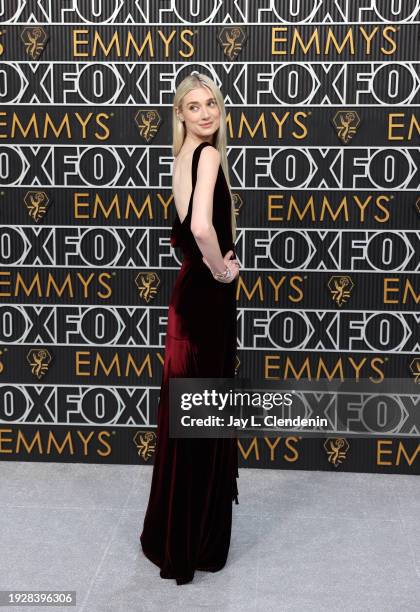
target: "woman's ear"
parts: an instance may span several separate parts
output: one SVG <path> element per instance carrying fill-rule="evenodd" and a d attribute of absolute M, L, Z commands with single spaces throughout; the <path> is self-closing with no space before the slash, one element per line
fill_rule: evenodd
<path fill-rule="evenodd" d="M 177 110 L 176 109 L 176 114 L 178 118 L 181 122 L 185 120 L 181 117 L 181 116 L 180 112 Z"/>

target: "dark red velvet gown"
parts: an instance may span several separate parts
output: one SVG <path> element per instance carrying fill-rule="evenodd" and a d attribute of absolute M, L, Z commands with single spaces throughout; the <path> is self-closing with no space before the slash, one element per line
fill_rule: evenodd
<path fill-rule="evenodd" d="M 226 564 L 230 544 L 232 517 L 232 501 L 237 499 L 238 456 L 237 438 L 169 438 L 169 378 L 182 377 L 234 377 L 236 352 L 236 280 L 227 284 L 216 281 L 202 259 L 202 255 L 190 230 L 193 196 L 196 182 L 198 161 L 203 148 L 212 144 L 205 142 L 197 146 L 193 153 L 192 164 L 192 191 L 187 214 L 183 223 L 176 215 L 171 234 L 171 245 L 183 249 L 183 262 L 175 282 L 170 299 L 165 347 L 164 365 L 158 411 L 157 441 L 149 501 L 140 538 L 144 554 L 161 569 L 161 578 L 176 578 L 178 585 L 191 581 L 195 570 L 218 571 Z M 230 196 L 222 166 L 220 165 L 213 197 L 213 222 L 223 257 L 233 246 L 231 231 L 231 209 Z"/>

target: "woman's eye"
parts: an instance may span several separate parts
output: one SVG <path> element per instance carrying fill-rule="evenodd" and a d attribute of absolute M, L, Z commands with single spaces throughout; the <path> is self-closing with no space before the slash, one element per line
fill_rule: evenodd
<path fill-rule="evenodd" d="M 195 105 L 194 105 L 190 107 L 189 106 L 189 110 L 193 110 L 199 108 Z M 214 106 L 216 105 L 216 102 L 215 101 L 211 101 L 210 103 L 209 101 L 209 105 Z"/>

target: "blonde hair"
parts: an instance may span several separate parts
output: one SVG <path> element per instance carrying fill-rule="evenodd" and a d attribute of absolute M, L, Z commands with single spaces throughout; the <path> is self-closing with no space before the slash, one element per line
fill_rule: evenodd
<path fill-rule="evenodd" d="M 221 163 L 229 190 L 231 202 L 232 238 L 234 244 L 236 237 L 236 218 L 231 189 L 229 175 L 229 170 L 226 151 L 227 132 L 226 127 L 226 114 L 223 96 L 220 90 L 212 79 L 210 79 L 207 75 L 193 72 L 181 81 L 176 90 L 173 102 L 172 117 L 173 139 L 173 156 L 177 156 L 184 142 L 186 135 L 186 128 L 184 122 L 177 116 L 177 109 L 181 111 L 183 99 L 187 93 L 198 87 L 208 87 L 211 91 L 220 111 L 220 123 L 219 128 L 213 137 L 214 142 L 212 144 L 219 150 L 221 157 Z"/>

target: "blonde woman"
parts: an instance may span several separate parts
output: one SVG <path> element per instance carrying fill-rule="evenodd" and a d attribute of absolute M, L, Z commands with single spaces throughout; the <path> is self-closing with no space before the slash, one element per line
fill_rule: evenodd
<path fill-rule="evenodd" d="M 172 290 L 169 307 L 165 346 L 165 357 L 158 412 L 157 442 L 149 500 L 140 540 L 144 554 L 159 567 L 161 578 L 174 578 L 179 585 L 193 580 L 195 570 L 217 572 L 225 565 L 230 545 L 233 499 L 238 503 L 237 438 L 169 438 L 169 378 L 182 377 L 191 378 L 234 377 L 236 352 L 236 288 L 239 266 L 234 251 L 236 224 L 230 189 L 226 149 L 226 117 L 222 94 L 214 82 L 205 75 L 192 73 L 178 85 L 173 102 L 173 191 L 176 213 L 171 235 L 171 245 L 182 250 L 183 262 Z"/>

